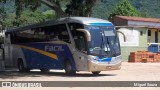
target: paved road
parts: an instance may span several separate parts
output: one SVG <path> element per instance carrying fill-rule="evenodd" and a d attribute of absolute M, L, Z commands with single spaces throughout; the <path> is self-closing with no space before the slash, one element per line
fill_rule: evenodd
<path fill-rule="evenodd" d="M 160 81 L 160 63 L 130 63 L 124 62 L 123 61 L 121 70 L 109 71 L 101 72 L 101 74 L 99 75 L 93 75 L 89 72 L 78 72 L 77 75 L 73 76 L 66 76 L 63 70 L 51 70 L 51 72 L 47 73 L 41 73 L 40 71 L 36 70 L 34 70 L 28 73 L 19 73 L 16 69 L 10 70 L 6 70 L 6 72 L 1 72 L 0 75 L 0 81 L 147 81 Z M 111 90 L 115 90 L 118 88 L 114 87 L 66 87 L 68 88 L 62 87 L 56 87 L 58 88 L 54 88 L 54 90 L 61 89 L 66 89 L 70 90 L 71 89 L 80 90 L 84 89 L 91 90 L 105 90 L 103 89 Z M 126 88 L 121 87 L 117 89 L 129 90 L 133 90 L 131 89 L 138 90 L 160 90 L 160 86 L 159 88 L 155 87 L 152 88 L 148 87 L 144 88 L 134 87 L 124 87 Z M 33 90 L 37 89 L 39 90 L 43 89 L 44 90 L 44 88 L 24 88 L 23 89 L 24 90 L 33 89 Z M 13 89 L 16 90 L 18 89 L 12 88 L 0 88 L 2 89 L 9 90 Z M 51 89 L 53 90 L 53 88 L 48 88 L 46 89 Z M 21 90 L 22 88 L 17 88 Z"/>

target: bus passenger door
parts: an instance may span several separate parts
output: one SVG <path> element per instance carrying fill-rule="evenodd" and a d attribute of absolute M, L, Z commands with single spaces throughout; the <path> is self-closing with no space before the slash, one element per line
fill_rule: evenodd
<path fill-rule="evenodd" d="M 76 49 L 75 50 L 73 56 L 74 54 L 74 57 L 76 65 L 77 70 L 85 71 L 89 69 L 88 68 L 87 64 L 88 66 L 87 61 L 87 56 L 86 43 L 85 36 L 83 32 L 77 31 L 75 32 L 78 34 L 74 35 L 74 40 Z"/>

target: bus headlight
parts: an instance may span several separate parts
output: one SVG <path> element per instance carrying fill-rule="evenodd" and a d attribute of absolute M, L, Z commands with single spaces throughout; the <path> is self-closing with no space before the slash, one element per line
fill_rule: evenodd
<path fill-rule="evenodd" d="M 98 63 L 98 57 L 94 56 L 90 56 L 89 55 L 88 60 L 95 63 Z"/>

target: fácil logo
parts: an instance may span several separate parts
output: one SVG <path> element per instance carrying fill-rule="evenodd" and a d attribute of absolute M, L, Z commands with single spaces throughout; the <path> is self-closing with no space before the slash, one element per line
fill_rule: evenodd
<path fill-rule="evenodd" d="M 49 52 L 56 51 L 63 51 L 65 50 L 61 47 L 63 46 L 51 46 L 47 45 L 44 47 L 45 51 L 51 51 Z"/>

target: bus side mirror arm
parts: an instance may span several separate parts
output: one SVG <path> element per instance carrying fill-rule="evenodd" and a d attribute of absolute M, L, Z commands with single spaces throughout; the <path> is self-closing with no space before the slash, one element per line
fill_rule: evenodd
<path fill-rule="evenodd" d="M 124 33 L 120 31 L 117 31 L 117 33 L 121 33 L 123 35 L 124 41 L 125 43 L 126 41 L 126 37 Z"/>
<path fill-rule="evenodd" d="M 89 32 L 90 31 L 88 31 L 84 29 L 75 29 L 78 31 L 84 32 L 86 36 L 87 40 L 87 41 L 91 41 L 91 36 Z"/>

